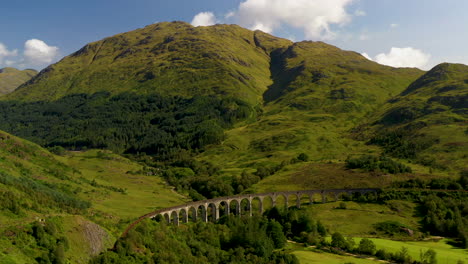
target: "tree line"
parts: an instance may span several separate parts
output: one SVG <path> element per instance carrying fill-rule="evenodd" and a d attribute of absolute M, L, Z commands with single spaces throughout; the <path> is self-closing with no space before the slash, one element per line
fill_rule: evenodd
<path fill-rule="evenodd" d="M 232 126 L 237 122 L 244 120 L 255 114 L 255 110 L 249 105 L 239 99 L 231 98 L 220 99 L 216 97 L 198 96 L 187 98 L 176 96 L 165 96 L 157 94 L 137 94 L 128 92 L 113 96 L 107 92 L 99 92 L 91 95 L 85 94 L 75 94 L 66 96 L 55 101 L 22 102 L 16 101 L 0 101 L 0 129 L 47 147 L 60 146 L 67 149 L 79 150 L 87 148 L 102 148 L 109 149 L 117 153 L 128 153 L 132 154 L 145 153 L 164 160 L 170 159 L 181 150 L 200 151 L 207 145 L 220 143 L 224 138 L 224 129 Z"/>

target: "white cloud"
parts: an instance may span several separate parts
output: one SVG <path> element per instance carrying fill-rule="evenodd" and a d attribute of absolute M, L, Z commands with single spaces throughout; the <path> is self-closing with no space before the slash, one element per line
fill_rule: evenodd
<path fill-rule="evenodd" d="M 195 15 L 191 23 L 194 26 L 208 26 L 213 25 L 216 23 L 216 19 L 215 15 L 211 12 L 200 12 L 199 14 Z"/>
<path fill-rule="evenodd" d="M 351 16 L 347 13 L 346 8 L 354 0 L 259 0 L 246 0 L 240 4 L 236 15 L 241 25 L 253 29 L 258 29 L 270 33 L 284 24 L 296 28 L 303 29 L 306 39 L 333 39 L 337 34 L 331 30 L 331 25 L 343 25 L 347 23 L 351 20 Z"/>
<path fill-rule="evenodd" d="M 367 15 L 365 11 L 361 10 L 356 10 L 354 13 L 355 16 L 366 16 Z"/>
<path fill-rule="evenodd" d="M 365 57 L 367 59 L 373 61 L 373 59 L 366 53 L 361 53 L 361 55 Z"/>
<path fill-rule="evenodd" d="M 0 43 L 0 67 L 2 63 L 3 65 L 3 60 L 7 57 L 14 57 L 18 55 L 18 51 L 16 50 L 11 50 L 13 51 L 8 50 L 8 48 L 2 43 Z M 7 66 L 11 66 L 11 64 L 7 63 Z M 9 62 L 9 60 L 6 61 Z"/>
<path fill-rule="evenodd" d="M 389 53 L 383 53 L 376 55 L 374 61 L 375 61 L 381 64 L 390 66 L 395 67 L 415 67 L 425 69 L 428 65 L 429 60 L 431 56 L 429 54 L 425 53 L 421 50 L 410 47 L 402 48 L 392 47 Z"/>
<path fill-rule="evenodd" d="M 47 45 L 44 41 L 36 39 L 30 39 L 25 42 L 24 49 L 25 47 L 24 54 L 24 65 L 40 66 L 45 64 L 49 64 L 57 57 L 59 49 L 58 47 L 52 46 Z"/>
<path fill-rule="evenodd" d="M 393 28 L 391 29 L 396 28 L 399 26 L 399 25 L 395 23 L 391 23 L 393 24 L 390 24 L 390 28 Z"/>
<path fill-rule="evenodd" d="M 226 18 L 224 19 L 229 19 L 235 16 L 237 14 L 233 11 L 228 12 L 227 15 L 226 13 L 224 17 Z"/>

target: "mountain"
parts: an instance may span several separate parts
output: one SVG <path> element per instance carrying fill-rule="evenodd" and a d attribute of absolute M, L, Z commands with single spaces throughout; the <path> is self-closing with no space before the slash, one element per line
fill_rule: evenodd
<path fill-rule="evenodd" d="M 299 97 L 295 103 L 300 105 L 302 101 L 313 101 L 314 98 L 347 99 L 359 97 L 364 101 L 381 101 L 391 95 L 395 95 L 423 72 L 415 69 L 394 69 L 367 60 L 355 52 L 347 52 L 321 42 L 304 42 L 296 43 L 269 35 L 259 31 L 251 31 L 235 25 L 218 25 L 207 27 L 195 27 L 183 22 L 155 24 L 88 44 L 78 51 L 42 71 L 39 75 L 24 85 L 8 98 L 31 101 L 36 100 L 53 100 L 75 93 L 92 93 L 106 91 L 115 94 L 132 91 L 141 94 L 156 92 L 160 94 L 185 96 L 206 95 L 233 96 L 255 105 L 261 103 L 264 96 L 266 102 L 283 97 Z M 314 90 L 310 98 L 303 97 L 304 89 Z M 323 88 L 331 87 L 328 91 Z"/>
<path fill-rule="evenodd" d="M 0 96 L 6 94 L 10 93 L 20 86 L 22 84 L 29 80 L 37 74 L 38 72 L 32 69 L 20 70 L 13 68 L 8 67 L 6 68 L 0 69 Z"/>
<path fill-rule="evenodd" d="M 468 65 L 443 63 L 438 65 L 415 81 L 399 95 L 387 102 L 380 111 L 376 112 L 369 126 L 373 134 L 371 143 L 383 146 L 385 152 L 396 157 L 411 159 L 423 165 L 443 170 L 449 168 L 459 170 L 466 169 L 468 158 L 466 150 L 468 146 L 468 129 L 467 125 L 468 117 Z"/>
<path fill-rule="evenodd" d="M 189 201 L 243 193 L 308 189 L 319 189 L 414 186 L 439 190 L 441 185 L 454 191 L 466 187 L 467 105 L 468 65 L 442 64 L 427 72 L 412 68 L 392 68 L 368 60 L 356 52 L 346 51 L 322 42 L 305 41 L 296 43 L 258 31 L 252 31 L 233 25 L 195 27 L 183 22 L 163 22 L 94 42 L 45 69 L 13 92 L 0 98 L 0 130 L 0 155 L 0 249 L 0 263 L 60 263 L 64 258 L 73 263 L 84 263 L 110 245 L 134 219 L 156 209 L 178 205 Z M 118 250 L 107 253 L 119 260 L 118 252 L 129 250 L 156 256 L 140 246 L 149 234 L 143 226 L 129 237 L 130 244 L 118 244 Z M 409 211 L 402 218 L 413 215 L 413 207 L 399 201 L 378 204 L 393 215 L 402 208 Z M 447 207 L 445 215 L 454 217 L 444 220 L 448 227 L 461 215 L 457 213 L 464 204 L 460 199 L 460 206 Z M 419 189 L 400 195 L 390 190 L 388 199 L 420 199 Z M 349 212 L 365 212 L 354 205 L 352 210 L 331 210 L 347 214 L 336 218 L 349 219 Z M 454 180 L 463 171 L 464 178 Z"/>
<path fill-rule="evenodd" d="M 75 93 L 92 93 L 100 91 L 107 91 L 116 94 L 126 91 L 141 93 L 157 92 L 162 94 L 187 96 L 202 95 L 216 95 L 241 97 L 252 103 L 258 102 L 263 92 L 270 83 L 269 60 L 269 49 L 291 45 L 290 41 L 273 37 L 259 32 L 253 32 L 234 25 L 229 26 L 195 27 L 183 22 L 156 24 L 91 43 L 57 63 L 46 68 L 35 78 L 21 87 L 11 98 L 18 98 L 22 100 L 51 100 Z"/>
<path fill-rule="evenodd" d="M 322 42 L 305 41 L 296 43 L 258 31 L 251 31 L 235 25 L 218 25 L 207 27 L 195 27 L 183 22 L 163 22 L 94 42 L 45 69 L 14 92 L 0 99 L 0 129 L 45 146 L 61 146 L 69 149 L 102 148 L 143 158 L 151 166 L 161 166 L 161 163 L 190 168 L 186 175 L 200 175 L 196 178 L 172 177 L 170 172 L 161 172 L 171 183 L 181 188 L 193 189 L 207 197 L 238 192 L 235 181 L 244 171 L 251 174 L 260 169 L 282 179 L 289 179 L 294 172 L 304 175 L 310 174 L 310 164 L 336 163 L 328 169 L 332 171 L 346 171 L 343 165 L 349 155 L 380 152 L 379 147 L 371 147 L 350 137 L 349 131 L 366 120 L 389 99 L 403 91 L 425 72 L 412 68 L 391 68 L 368 60 L 356 52 L 346 51 Z M 293 169 L 282 168 L 301 153 L 310 156 L 310 162 L 292 165 Z M 322 186 L 314 183 L 306 186 L 299 184 L 289 188 L 313 188 Z M 340 187 L 343 181 L 330 181 L 329 187 Z M 203 187 L 206 182 L 214 183 L 216 191 Z M 367 185 L 372 185 L 375 179 L 366 179 Z M 277 188 L 268 184 L 262 188 Z"/>

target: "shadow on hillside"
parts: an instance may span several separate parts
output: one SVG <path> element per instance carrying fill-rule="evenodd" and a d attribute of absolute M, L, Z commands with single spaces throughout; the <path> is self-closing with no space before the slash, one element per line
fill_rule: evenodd
<path fill-rule="evenodd" d="M 266 103 L 276 100 L 287 92 L 290 84 L 302 73 L 305 68 L 303 64 L 299 66 L 293 68 L 287 69 L 287 59 L 291 58 L 296 56 L 292 50 L 292 47 L 285 50 L 283 49 L 278 49 L 274 51 L 270 54 L 271 59 L 270 66 L 271 79 L 273 80 L 273 84 L 269 86 L 267 91 L 263 94 L 263 98 Z"/>

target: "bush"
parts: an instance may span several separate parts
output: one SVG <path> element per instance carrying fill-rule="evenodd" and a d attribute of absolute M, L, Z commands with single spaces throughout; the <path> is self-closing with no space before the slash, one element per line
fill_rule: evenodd
<path fill-rule="evenodd" d="M 362 169 L 368 171 L 381 171 L 387 173 L 393 174 L 404 173 L 410 173 L 412 172 L 411 168 L 401 163 L 395 161 L 387 157 L 383 156 L 378 157 L 371 155 L 365 155 L 360 157 L 354 158 L 348 158 L 346 161 L 346 167 L 349 169 Z"/>
<path fill-rule="evenodd" d="M 336 208 L 341 209 L 347 209 L 347 206 L 345 202 L 340 202 L 338 207 Z"/>
<path fill-rule="evenodd" d="M 376 247 L 372 240 L 371 240 L 367 238 L 363 238 L 360 242 L 358 248 L 358 252 L 362 254 L 370 255 L 374 255 L 376 251 Z"/>
<path fill-rule="evenodd" d="M 343 250 L 348 248 L 348 244 L 345 238 L 341 233 L 335 232 L 332 236 L 331 246 L 334 247 L 339 248 Z"/>

